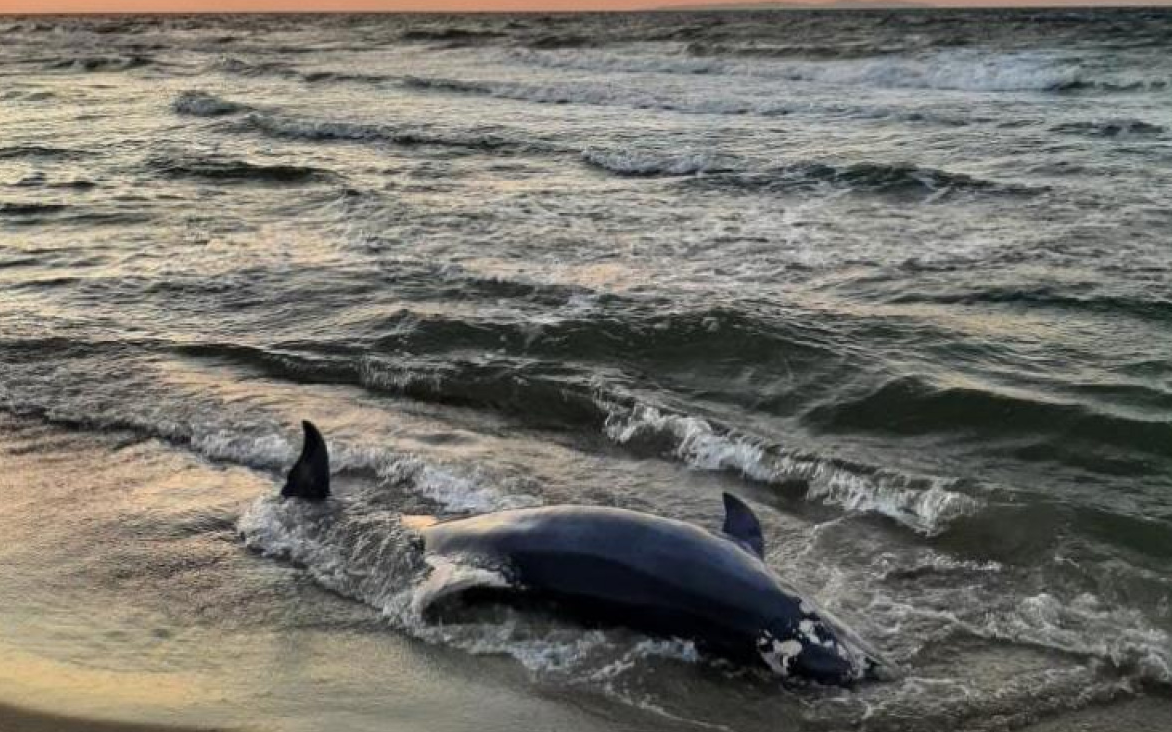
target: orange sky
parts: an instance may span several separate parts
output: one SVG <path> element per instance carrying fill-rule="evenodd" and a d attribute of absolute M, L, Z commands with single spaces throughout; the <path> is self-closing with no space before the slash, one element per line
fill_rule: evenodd
<path fill-rule="evenodd" d="M 0 0 L 0 13 L 154 12 L 295 11 L 409 11 L 428 10 L 439 11 L 566 10 L 597 9 L 620 10 L 688 4 L 751 4 L 756 0 Z M 1105 0 L 935 0 L 940 5 L 1024 5 L 1082 4 L 1109 5 L 1148 4 L 1171 5 L 1171 0 Z M 818 0 L 792 0 L 814 3 Z M 933 0 L 920 0 L 929 3 Z"/>

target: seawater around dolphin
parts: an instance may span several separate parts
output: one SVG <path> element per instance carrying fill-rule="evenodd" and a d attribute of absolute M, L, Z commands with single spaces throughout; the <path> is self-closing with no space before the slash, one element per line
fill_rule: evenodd
<path fill-rule="evenodd" d="M 273 730 L 776 730 L 1161 730 L 1172 715 L 1172 256 L 1172 20 L 1162 9 L 657 13 L 631 15 L 0 18 L 0 725 L 9 702 L 82 715 Z M 629 509 L 721 533 L 724 492 L 742 497 L 761 521 L 766 564 L 906 673 L 847 689 L 790 685 L 682 642 L 508 604 L 449 609 L 432 623 L 413 614 L 414 589 L 484 585 L 482 570 L 410 550 L 414 527 L 397 524 L 400 513 L 452 517 L 568 504 Z M 329 435 L 335 500 L 310 507 L 270 495 L 298 453 L 306 414 Z M 240 528 L 253 540 L 302 558 L 277 562 L 245 547 Z"/>
<path fill-rule="evenodd" d="M 421 549 L 434 569 L 422 582 L 398 589 L 400 595 L 410 594 L 415 623 L 441 600 L 465 602 L 489 589 L 491 599 L 534 598 L 586 622 L 631 627 L 656 637 L 693 643 L 705 651 L 737 662 L 762 664 L 781 678 L 845 685 L 889 671 L 859 638 L 771 572 L 764 561 L 764 539 L 758 519 L 740 499 L 724 493 L 725 517 L 720 537 L 686 523 L 613 507 L 563 506 L 515 509 L 443 521 L 416 516 L 414 537 L 403 543 L 403 528 L 412 525 L 400 519 L 388 528 L 366 526 L 367 536 L 349 538 L 348 545 L 386 545 L 388 540 L 401 549 Z M 312 548 L 272 533 L 273 513 L 286 510 L 285 504 L 264 500 L 240 524 L 246 543 L 264 553 L 308 564 L 339 550 L 327 545 L 338 538 L 331 523 L 345 505 L 321 512 L 313 527 Z M 303 422 L 305 442 L 279 496 L 302 505 L 320 505 L 330 498 L 328 449 L 323 437 L 311 422 Z M 383 575 L 393 577 L 401 561 L 394 561 Z M 304 512 L 294 507 L 294 522 Z M 464 572 L 450 572 L 451 566 L 461 566 Z"/>

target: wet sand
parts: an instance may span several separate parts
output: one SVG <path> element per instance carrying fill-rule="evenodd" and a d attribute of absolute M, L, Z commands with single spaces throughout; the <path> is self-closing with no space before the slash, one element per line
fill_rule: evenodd
<path fill-rule="evenodd" d="M 212 728 L 205 729 L 157 724 L 137 723 L 60 715 L 48 712 L 18 707 L 0 703 L 0 730 L 7 732 L 212 732 Z"/>

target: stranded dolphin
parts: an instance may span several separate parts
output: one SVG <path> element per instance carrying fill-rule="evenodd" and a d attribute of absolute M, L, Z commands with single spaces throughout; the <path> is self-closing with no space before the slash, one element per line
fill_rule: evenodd
<path fill-rule="evenodd" d="M 715 534 L 689 523 L 619 508 L 568 505 L 508 510 L 473 517 L 430 522 L 419 529 L 426 554 L 498 567 L 509 580 L 507 594 L 552 601 L 555 606 L 589 622 L 624 626 L 656 636 L 690 639 L 703 651 L 739 662 L 762 663 L 779 676 L 803 678 L 824 684 L 845 685 L 881 672 L 879 657 L 858 636 L 777 577 L 764 561 L 764 541 L 758 519 L 744 503 L 726 492 L 723 534 Z M 280 495 L 316 503 L 329 497 L 329 470 L 326 443 L 314 425 L 304 421 L 305 443 Z M 493 586 L 488 594 L 500 595 L 501 587 Z M 460 593 L 478 589 L 462 584 Z"/>

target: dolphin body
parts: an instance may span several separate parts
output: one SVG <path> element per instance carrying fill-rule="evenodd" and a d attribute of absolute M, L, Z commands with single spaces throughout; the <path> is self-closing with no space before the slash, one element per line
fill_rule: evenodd
<path fill-rule="evenodd" d="M 429 602 L 454 593 L 475 597 L 477 593 L 499 599 L 502 594 L 545 600 L 589 623 L 628 627 L 654 636 L 690 639 L 702 651 L 742 663 L 763 664 L 779 676 L 800 678 L 828 685 L 849 685 L 863 678 L 879 676 L 885 664 L 856 634 L 781 580 L 764 562 L 764 541 L 758 519 L 742 501 L 725 492 L 723 533 L 719 535 L 685 522 L 618 508 L 567 505 L 509 510 L 466 518 L 436 521 L 419 529 L 426 554 L 496 568 L 509 579 L 507 589 L 490 583 L 485 587 L 463 585 L 434 593 Z M 280 495 L 319 503 L 329 497 L 328 453 L 323 437 L 311 423 L 303 422 L 305 440 L 301 455 L 290 472 Z"/>

